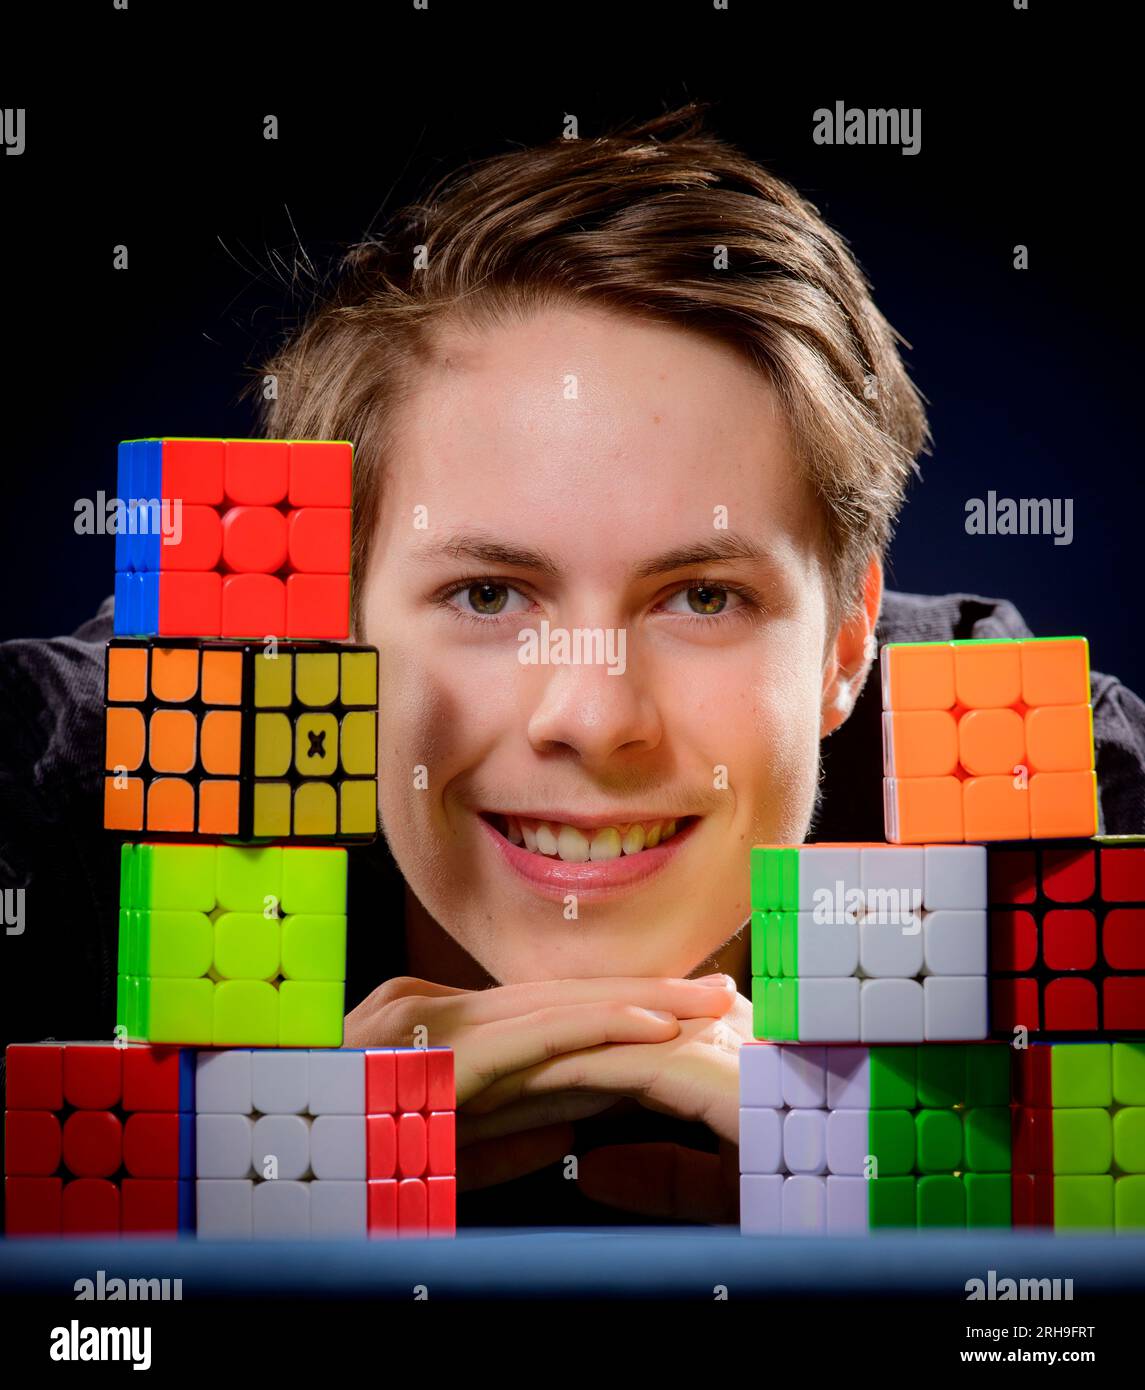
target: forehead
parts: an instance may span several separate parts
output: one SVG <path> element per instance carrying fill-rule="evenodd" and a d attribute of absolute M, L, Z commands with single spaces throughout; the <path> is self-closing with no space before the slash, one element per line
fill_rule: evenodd
<path fill-rule="evenodd" d="M 511 537 L 544 528 L 551 549 L 574 547 L 582 558 L 626 560 L 712 531 L 723 508 L 726 528 L 778 542 L 811 544 L 816 518 L 814 503 L 797 470 L 784 421 L 769 380 L 733 347 L 692 331 L 597 309 L 555 308 L 482 330 L 452 329 L 440 334 L 397 415 L 387 473 L 387 506 L 401 516 L 420 503 L 430 508 L 432 528 L 471 526 Z"/>

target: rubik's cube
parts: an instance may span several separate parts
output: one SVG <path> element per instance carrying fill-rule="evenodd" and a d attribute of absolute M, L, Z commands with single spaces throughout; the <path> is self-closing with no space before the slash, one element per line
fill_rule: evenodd
<path fill-rule="evenodd" d="M 1145 1042 L 1072 1043 L 1036 1044 L 1015 1053 L 1015 1100 L 1013 1205 L 1014 1225 L 1097 1230 L 1145 1229 Z"/>
<path fill-rule="evenodd" d="M 210 1050 L 68 1043 L 9 1046 L 7 1051 L 6 1178 L 7 1232 L 11 1235 L 194 1233 L 207 1238 L 445 1236 L 455 1231 L 455 1099 L 453 1055 L 450 1049 Z"/>
<path fill-rule="evenodd" d="M 351 532 L 351 445 L 346 442 L 167 438 L 126 441 L 119 448 L 118 495 L 125 508 L 116 536 L 115 631 L 117 635 L 263 638 L 268 633 L 291 639 L 344 639 L 349 631 Z"/>
<path fill-rule="evenodd" d="M 1032 1034 L 1100 1035 L 1145 1032 L 1145 837 L 1126 836 L 1041 844 L 1008 844 L 989 847 L 989 923 L 992 1033 L 1003 1036 L 1022 1026 Z"/>
<path fill-rule="evenodd" d="M 7 1049 L 5 1138 L 6 1231 L 8 1235 L 171 1234 L 194 1231 L 194 1139 L 193 1056 L 188 1050 L 113 1045 L 113 1043 L 11 1045 Z"/>
<path fill-rule="evenodd" d="M 346 850 L 271 846 L 256 848 L 207 844 L 127 844 L 122 846 L 117 1019 L 129 1038 L 159 1043 L 280 1046 L 338 1046 L 342 1041 L 346 947 Z"/>
<path fill-rule="evenodd" d="M 906 846 L 824 844 L 795 847 L 756 847 L 751 852 L 751 944 L 754 1033 L 757 1038 L 788 1042 L 875 1043 L 978 1040 L 987 1037 L 986 852 L 982 846 L 949 845 Z"/>
<path fill-rule="evenodd" d="M 796 1047 L 749 1043 L 740 1050 L 741 1101 L 740 1120 L 741 1228 L 745 1234 L 815 1233 L 852 1234 L 888 1227 L 1008 1226 L 1011 1222 L 1011 1130 L 1009 1049 L 1003 1044 L 929 1045 L 914 1047 Z"/>
<path fill-rule="evenodd" d="M 220 1051 L 199 1053 L 196 1072 L 197 1202 L 199 1235 L 207 1237 L 261 1237 L 421 1236 L 453 1233 L 455 1223 L 454 1055 L 450 1049 L 342 1050 L 327 1052 Z"/>
<path fill-rule="evenodd" d="M 1096 787 L 1087 641 L 1081 637 L 889 644 L 881 649 L 886 839 L 900 843 L 980 841 L 1092 836 L 1097 830 Z"/>
<path fill-rule="evenodd" d="M 270 646 L 184 639 L 161 644 L 116 638 L 107 646 L 104 825 L 110 829 L 159 835 L 218 835 L 250 840 L 371 840 L 377 833 L 377 649 L 348 645 L 277 643 Z"/>

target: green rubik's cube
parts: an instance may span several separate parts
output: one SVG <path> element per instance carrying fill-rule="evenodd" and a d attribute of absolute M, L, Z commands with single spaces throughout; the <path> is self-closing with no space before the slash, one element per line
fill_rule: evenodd
<path fill-rule="evenodd" d="M 1145 1041 L 1037 1044 L 1015 1054 L 1014 1224 L 1081 1230 L 1145 1229 Z"/>
<path fill-rule="evenodd" d="M 345 849 L 215 845 L 127 844 L 122 847 L 117 1022 L 130 1040 L 214 1046 L 329 1047 L 342 1043 L 346 946 L 347 855 Z"/>
<path fill-rule="evenodd" d="M 880 1228 L 1009 1226 L 1011 1222 L 1011 1130 L 1009 1049 L 1005 1044 L 928 1045 L 897 1047 L 806 1047 L 748 1043 L 741 1048 L 741 1227 L 746 1234 L 809 1232 L 851 1234 Z"/>

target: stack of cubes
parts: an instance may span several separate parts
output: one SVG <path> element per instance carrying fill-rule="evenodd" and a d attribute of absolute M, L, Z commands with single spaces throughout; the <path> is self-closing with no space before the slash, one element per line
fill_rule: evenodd
<path fill-rule="evenodd" d="M 1037 1224 L 1059 1228 L 1128 1229 L 1145 1225 L 1141 1098 L 1145 1045 L 1128 1034 L 1145 1031 L 1145 838 L 1095 837 L 1097 814 L 1087 643 L 1082 638 L 892 644 L 882 649 L 885 843 L 758 847 L 751 852 L 751 937 L 754 1041 L 741 1049 L 741 1224 L 744 1232 L 851 1232 L 876 1228 Z"/>
<path fill-rule="evenodd" d="M 115 636 L 107 646 L 104 824 L 122 835 L 117 1037 L 127 1068 L 153 1067 L 167 1076 L 195 1068 L 201 1084 L 164 1097 L 165 1114 L 195 1117 L 198 1139 L 164 1158 L 164 1181 L 197 1183 L 194 1219 L 183 1195 L 150 1228 L 233 1235 L 451 1232 L 454 1197 L 452 1054 L 435 1050 L 427 1083 L 427 1052 L 321 1053 L 342 1044 L 346 964 L 347 850 L 377 834 L 378 652 L 350 642 L 352 448 L 347 442 L 157 439 L 125 442 L 119 452 Z M 58 1086 L 42 1053 L 9 1048 L 9 1071 L 43 1080 L 9 1085 L 7 1122 L 18 1138 L 7 1165 L 10 1230 L 141 1229 L 133 1183 L 151 1177 L 130 1166 L 129 1112 L 116 1164 L 109 1135 L 131 1095 L 71 1088 L 66 1078 L 93 1066 L 115 1070 L 109 1050 L 63 1044 Z M 242 1159 L 233 1143 L 240 1128 L 266 1133 L 271 1119 L 290 1148 L 285 1187 L 268 1179 L 245 1189 L 260 1175 L 254 1147 Z M 247 1076 L 241 1107 L 202 1112 L 220 1094 L 203 1077 Z M 67 1137 L 90 1127 L 109 1136 L 97 1162 Z M 392 1096 L 362 1079 L 396 1063 L 406 1083 Z M 29 1204 L 32 1181 L 61 1184 L 59 1203 Z M 69 1193 L 80 1182 L 103 1182 L 98 1199 Z M 225 1130 L 231 1144 L 221 1177 L 218 1134 Z M 291 1049 L 274 1062 L 244 1049 Z"/>

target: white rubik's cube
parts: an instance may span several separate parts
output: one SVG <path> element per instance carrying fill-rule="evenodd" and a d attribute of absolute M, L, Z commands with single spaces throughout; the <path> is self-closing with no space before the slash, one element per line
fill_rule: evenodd
<path fill-rule="evenodd" d="M 964 845 L 912 846 L 823 844 L 794 847 L 758 847 L 751 850 L 752 964 L 755 1038 L 781 1042 L 850 1043 L 908 1043 L 981 1040 L 987 1037 L 987 879 L 985 847 Z"/>
<path fill-rule="evenodd" d="M 455 1227 L 455 1100 L 452 1050 L 440 1049 L 224 1050 L 198 1052 L 195 1061 L 197 1235 L 208 1238 L 320 1238 L 452 1234 Z"/>

